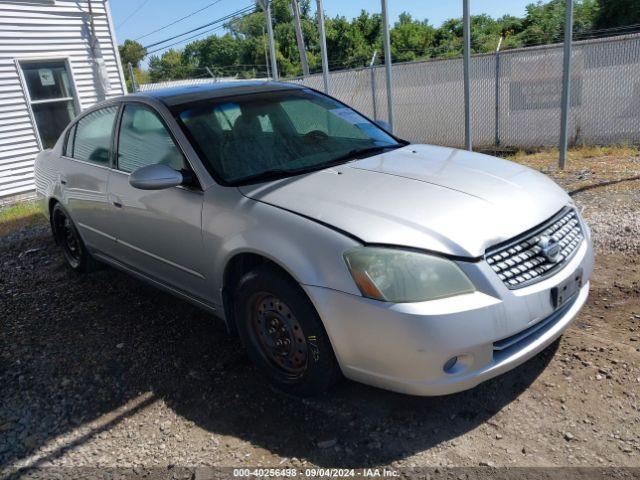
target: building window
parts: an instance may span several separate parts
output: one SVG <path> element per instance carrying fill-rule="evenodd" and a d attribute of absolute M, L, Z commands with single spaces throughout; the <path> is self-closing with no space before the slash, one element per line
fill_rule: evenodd
<path fill-rule="evenodd" d="M 49 148 L 53 147 L 61 133 L 69 123 L 76 116 L 76 109 L 73 88 L 65 60 L 56 61 L 20 62 L 22 71 L 28 91 L 28 97 L 43 148 Z"/>

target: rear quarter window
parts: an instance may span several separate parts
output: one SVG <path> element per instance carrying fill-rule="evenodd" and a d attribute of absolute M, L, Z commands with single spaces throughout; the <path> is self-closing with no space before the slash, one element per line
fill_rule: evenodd
<path fill-rule="evenodd" d="M 69 157 L 73 158 L 73 144 L 75 136 L 76 125 L 74 124 L 67 132 L 66 140 L 63 149 L 63 155 Z"/>

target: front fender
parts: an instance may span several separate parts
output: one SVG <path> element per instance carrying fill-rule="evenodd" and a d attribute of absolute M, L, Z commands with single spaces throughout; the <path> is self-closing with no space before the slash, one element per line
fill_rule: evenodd
<path fill-rule="evenodd" d="M 222 304 L 222 291 L 225 269 L 230 260 L 238 254 L 251 253 L 263 256 L 283 268 L 300 284 L 324 287 L 356 295 L 360 295 L 343 259 L 343 252 L 360 244 L 355 239 L 316 222 L 283 209 L 244 197 L 237 189 L 221 187 L 207 190 L 203 212 L 203 238 L 205 249 L 211 256 L 208 268 L 217 303 Z"/>

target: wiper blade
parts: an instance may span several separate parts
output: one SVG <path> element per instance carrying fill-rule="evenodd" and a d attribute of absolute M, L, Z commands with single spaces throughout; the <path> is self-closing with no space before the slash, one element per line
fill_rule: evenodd
<path fill-rule="evenodd" d="M 344 162 L 363 155 L 380 152 L 389 149 L 401 148 L 406 145 L 398 143 L 396 144 L 370 147 L 352 150 L 346 154 L 323 163 L 311 165 L 295 169 L 274 169 L 268 170 L 252 175 L 247 176 L 230 182 L 231 185 L 235 186 L 283 178 L 308 173 L 344 163 Z"/>
<path fill-rule="evenodd" d="M 300 169 L 286 170 L 288 169 L 272 169 L 255 174 L 240 178 L 231 182 L 231 185 L 237 185 L 249 183 L 256 183 L 263 180 L 272 180 L 276 179 L 283 178 L 301 173 Z"/>
<path fill-rule="evenodd" d="M 338 164 L 364 155 L 377 153 L 389 149 L 396 149 L 405 146 L 404 144 L 399 143 L 395 144 L 380 146 L 376 146 L 358 149 L 354 149 L 350 151 L 346 154 L 342 155 L 323 164 L 323 166 L 329 166 L 334 164 Z"/>

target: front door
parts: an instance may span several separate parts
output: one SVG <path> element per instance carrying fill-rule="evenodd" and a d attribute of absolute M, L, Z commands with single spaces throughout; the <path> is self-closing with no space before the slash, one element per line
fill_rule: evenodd
<path fill-rule="evenodd" d="M 131 103 L 124 106 L 119 130 L 117 152 L 117 163 L 109 178 L 109 193 L 113 218 L 116 226 L 116 259 L 153 278 L 198 298 L 208 300 L 211 296 L 203 274 L 201 220 L 203 193 L 199 189 L 180 186 L 156 191 L 136 189 L 129 184 L 129 174 L 142 166 L 159 163 L 165 164 L 177 170 L 188 170 L 188 165 L 183 155 L 158 115 L 150 107 L 137 103 Z"/>

